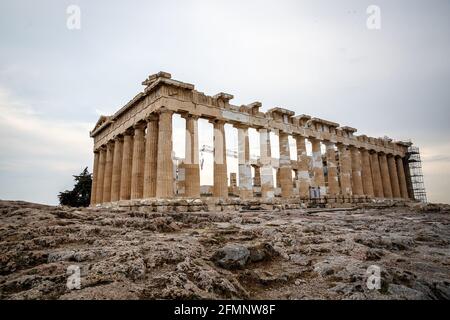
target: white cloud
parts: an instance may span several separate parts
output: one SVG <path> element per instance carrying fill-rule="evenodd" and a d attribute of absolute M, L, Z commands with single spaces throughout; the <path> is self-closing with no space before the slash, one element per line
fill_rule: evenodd
<path fill-rule="evenodd" d="M 38 200 L 45 202 L 55 203 L 57 193 L 71 186 L 73 174 L 79 173 L 84 166 L 91 166 L 91 155 L 92 143 L 89 137 L 89 130 L 94 125 L 87 123 L 82 123 L 52 119 L 36 112 L 30 105 L 19 100 L 10 95 L 4 88 L 0 88 L 0 147 L 2 151 L 0 155 L 0 177 L 3 182 L 0 186 L 0 197 L 5 199 L 12 198 L 17 198 L 25 200 Z M 47 188 L 46 192 L 47 196 L 41 199 L 37 199 L 33 197 L 36 191 Z M 48 179 L 53 180 L 45 185 Z M 47 179 L 41 179 L 43 174 Z"/>

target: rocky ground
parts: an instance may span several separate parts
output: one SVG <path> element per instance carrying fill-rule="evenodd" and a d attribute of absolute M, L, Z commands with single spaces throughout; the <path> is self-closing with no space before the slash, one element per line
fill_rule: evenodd
<path fill-rule="evenodd" d="M 204 298 L 249 299 L 450 299 L 450 206 L 428 205 L 389 206 L 385 205 L 351 210 L 294 210 L 231 212 L 151 213 L 106 209 L 80 209 L 46 206 L 22 202 L 0 201 L 0 299 L 200 299 Z M 370 290 L 367 286 L 367 270 L 372 264 L 381 268 L 381 290 Z M 81 289 L 69 290 L 66 285 L 68 277 L 67 270 L 70 265 L 79 266 L 81 271 Z"/>

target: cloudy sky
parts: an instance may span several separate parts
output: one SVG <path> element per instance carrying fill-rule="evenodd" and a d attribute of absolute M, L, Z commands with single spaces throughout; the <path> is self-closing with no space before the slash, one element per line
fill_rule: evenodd
<path fill-rule="evenodd" d="M 180 0 L 158 1 L 42 0 L 38 1 L 2 0 L 0 4 L 0 199 L 18 199 L 53 204 L 57 203 L 57 193 L 72 186 L 72 174 L 78 173 L 86 166 L 92 167 L 92 142 L 88 136 L 99 115 L 113 113 L 142 89 L 141 82 L 150 74 L 163 70 L 172 73 L 173 78 L 196 84 L 196 89 L 212 95 L 222 91 L 233 94 L 237 105 L 261 101 L 264 110 L 277 106 L 359 128 L 358 133 L 377 137 L 387 135 L 396 139 L 411 139 L 422 151 L 424 176 L 429 201 L 450 203 L 450 4 L 449 0 L 419 1 L 406 0 L 388 1 L 372 0 L 312 1 L 192 1 Z M 377 5 L 381 10 L 381 30 L 367 29 L 368 5 Z M 81 30 L 67 29 L 68 5 L 77 5 L 81 11 Z M 181 134 L 175 133 L 174 139 L 180 140 Z M 204 125 L 205 137 L 209 129 Z"/>

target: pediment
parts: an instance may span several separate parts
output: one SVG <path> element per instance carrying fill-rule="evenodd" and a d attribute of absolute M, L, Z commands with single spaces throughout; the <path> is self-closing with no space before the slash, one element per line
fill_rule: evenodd
<path fill-rule="evenodd" d="M 101 115 L 98 120 L 96 124 L 95 123 L 94 131 L 104 123 L 109 120 L 110 117 L 102 115 Z"/>

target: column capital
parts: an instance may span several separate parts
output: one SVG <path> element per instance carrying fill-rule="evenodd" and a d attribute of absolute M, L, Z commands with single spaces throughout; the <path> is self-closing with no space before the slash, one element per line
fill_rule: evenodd
<path fill-rule="evenodd" d="M 159 117 L 157 113 L 152 113 L 148 115 L 145 119 L 145 120 L 147 123 L 153 121 L 158 121 Z"/>
<path fill-rule="evenodd" d="M 302 138 L 306 139 L 308 137 L 299 133 L 294 133 L 291 135 L 295 138 Z"/>
<path fill-rule="evenodd" d="M 337 143 L 336 145 L 339 151 L 340 150 L 347 150 L 347 148 L 350 152 L 349 146 L 350 147 L 349 145 L 341 143 Z"/>
<path fill-rule="evenodd" d="M 222 119 L 216 118 L 212 119 L 210 119 L 209 122 L 213 124 L 219 124 L 219 125 L 227 123 L 226 122 L 226 121 Z"/>
<path fill-rule="evenodd" d="M 308 139 L 311 143 L 314 142 L 324 142 L 325 144 L 325 141 L 316 137 L 308 137 Z"/>
<path fill-rule="evenodd" d="M 183 113 L 179 115 L 181 116 L 181 117 L 187 120 L 189 117 L 189 119 L 198 120 L 200 117 L 197 115 L 192 114 L 188 113 Z"/>
<path fill-rule="evenodd" d="M 145 129 L 146 125 L 146 122 L 137 122 L 137 123 L 133 125 L 133 127 L 135 130 L 144 129 Z"/>
<path fill-rule="evenodd" d="M 166 107 L 162 107 L 156 111 L 155 112 L 155 113 L 162 114 L 173 114 L 174 112 Z"/>
<path fill-rule="evenodd" d="M 127 136 L 133 136 L 134 132 L 134 131 L 133 127 L 130 127 L 126 129 L 122 134 L 124 137 Z"/>
<path fill-rule="evenodd" d="M 120 134 L 116 135 L 113 139 L 115 141 L 123 141 L 124 136 L 122 135 L 124 134 Z"/>
<path fill-rule="evenodd" d="M 388 157 L 395 157 L 395 154 L 391 152 L 387 152 L 386 155 Z"/>
<path fill-rule="evenodd" d="M 272 129 L 274 133 L 279 135 L 282 134 L 291 135 L 293 134 L 292 131 L 288 130 L 286 130 L 278 128 L 274 128 Z"/>
<path fill-rule="evenodd" d="M 233 127 L 237 129 L 249 129 L 250 127 L 249 125 L 243 124 L 233 124 Z"/>

